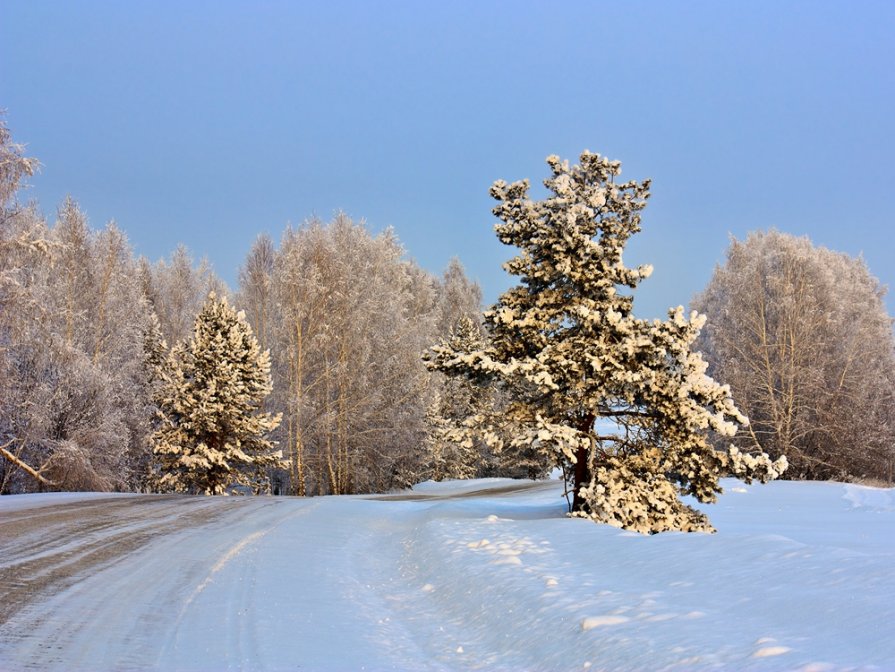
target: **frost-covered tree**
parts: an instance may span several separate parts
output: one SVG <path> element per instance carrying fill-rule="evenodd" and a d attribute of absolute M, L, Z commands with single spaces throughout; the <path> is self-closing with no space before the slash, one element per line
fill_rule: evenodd
<path fill-rule="evenodd" d="M 18 381 L 20 377 L 20 346 L 34 315 L 39 312 L 39 303 L 32 286 L 33 268 L 49 263 L 49 255 L 45 224 L 35 208 L 23 207 L 16 200 L 17 191 L 25 179 L 34 173 L 38 165 L 37 160 L 25 156 L 25 147 L 14 142 L 4 120 L 0 117 L 0 459 L 0 493 L 10 492 L 10 483 L 17 474 L 24 470 L 35 480 L 46 479 L 23 460 L 27 444 L 19 428 L 20 419 L 29 415 L 32 407 L 28 399 L 22 395 Z"/>
<path fill-rule="evenodd" d="M 525 433 L 505 415 L 509 400 L 505 390 L 486 377 L 446 376 L 439 374 L 436 380 L 436 396 L 427 413 L 427 434 L 425 446 L 426 464 L 426 476 L 434 480 L 497 477 L 538 479 L 546 476 L 552 463 L 548 455 L 531 442 L 521 439 Z M 448 338 L 443 340 L 442 347 L 454 353 L 471 353 L 486 348 L 487 338 L 478 321 L 462 315 Z M 492 417 L 503 417 L 500 423 L 487 422 Z M 429 355 L 423 358 L 431 362 Z"/>
<path fill-rule="evenodd" d="M 162 335 L 167 342 L 173 344 L 184 340 L 190 336 L 195 317 L 211 291 L 222 297 L 228 294 L 223 283 L 214 273 L 205 259 L 195 264 L 185 245 L 178 245 L 168 259 L 152 264 L 145 258 L 139 260 L 139 274 L 143 292 L 159 322 Z"/>
<path fill-rule="evenodd" d="M 435 397 L 426 413 L 425 476 L 436 480 L 495 476 L 496 458 L 481 438 L 463 430 L 464 424 L 479 414 L 479 408 L 488 406 L 493 400 L 492 390 L 481 388 L 466 380 L 435 374 L 432 381 Z M 435 336 L 459 351 L 471 351 L 481 348 L 484 342 L 481 324 L 482 294 L 479 285 L 468 278 L 460 261 L 456 257 L 451 259 L 446 269 L 436 283 Z"/>
<path fill-rule="evenodd" d="M 147 411 L 149 400 L 142 367 L 144 325 L 147 318 L 147 305 L 141 294 L 132 251 L 124 234 L 111 222 L 101 231 L 91 231 L 77 204 L 70 200 L 64 203 L 53 232 L 59 243 L 48 297 L 53 313 L 62 322 L 55 331 L 56 363 L 68 384 L 57 386 L 53 402 L 52 437 L 83 452 L 85 462 L 93 465 L 92 471 L 117 490 L 129 487 L 136 463 L 146 462 L 149 430 Z"/>
<path fill-rule="evenodd" d="M 515 438 L 548 452 L 571 478 L 573 514 L 646 533 L 668 530 L 711 530 L 705 515 L 681 502 L 680 495 L 692 495 L 700 502 L 713 502 L 720 491 L 719 478 L 726 475 L 768 480 L 785 468 L 784 458 L 773 464 L 766 455 L 753 456 L 733 448 L 716 452 L 709 439 L 709 431 L 730 437 L 746 420 L 734 405 L 729 389 L 706 376 L 706 362 L 690 348 L 704 321 L 697 313 L 685 317 L 682 307 L 670 311 L 668 321 L 638 319 L 632 312 L 633 297 L 623 290 L 635 288 L 653 270 L 648 266 L 628 268 L 621 257 L 629 237 L 640 230 L 641 213 L 648 197 L 649 181 L 615 182 L 621 171 L 620 163 L 586 151 L 574 167 L 552 155 L 547 160 L 552 174 L 544 183 L 550 194 L 542 201 L 529 199 L 529 181 L 493 183 L 491 194 L 499 203 L 492 212 L 502 221 L 495 227 L 500 242 L 520 248 L 520 253 L 503 267 L 521 282 L 503 294 L 484 318 L 491 339 L 484 349 L 465 353 L 443 345 L 433 348 L 432 363 L 447 374 L 491 381 L 506 391 L 510 401 L 505 411 L 486 420 L 494 426 L 513 421 L 523 431 Z"/>
<path fill-rule="evenodd" d="M 419 356 L 434 336 L 435 291 L 433 277 L 402 258 L 403 250 L 392 231 L 373 236 L 365 226 L 340 213 L 331 223 L 312 221 L 284 233 L 276 258 L 273 276 L 274 319 L 270 323 L 276 387 L 275 407 L 284 411 L 283 442 L 290 458 L 292 491 L 298 494 L 339 494 L 380 491 L 412 482 L 420 469 L 425 413 L 431 397 L 430 377 Z"/>
<path fill-rule="evenodd" d="M 892 482 L 895 462 L 895 339 L 883 299 L 886 291 L 861 260 L 814 245 L 806 238 L 771 231 L 750 233 L 743 241 L 732 240 L 725 263 L 717 267 L 705 291 L 694 299 L 693 306 L 711 318 L 699 342 L 713 373 L 729 382 L 739 404 L 748 414 L 751 422 L 735 439 L 740 444 L 758 443 L 772 456 L 785 454 L 790 461 L 789 478 L 873 478 Z"/>
<path fill-rule="evenodd" d="M 280 423 L 280 417 L 259 411 L 264 400 L 271 392 L 269 353 L 261 350 L 242 313 L 237 313 L 227 302 L 211 293 L 196 318 L 191 338 L 175 346 L 171 352 L 160 398 L 161 425 L 154 435 L 154 450 L 161 472 L 159 483 L 161 489 L 220 495 L 233 485 L 251 486 L 255 492 L 265 489 L 263 481 L 266 469 L 282 464 L 281 456 L 267 436 Z"/>
<path fill-rule="evenodd" d="M 271 317 L 273 310 L 273 277 L 276 254 L 275 246 L 269 235 L 261 234 L 255 240 L 239 272 L 239 290 L 236 303 L 243 308 L 262 349 L 269 348 L 269 334 L 271 330 Z"/>
<path fill-rule="evenodd" d="M 0 207 L 8 211 L 3 214 L 8 216 L 13 206 L 15 194 L 24 180 L 29 176 L 33 175 L 39 164 L 36 159 L 25 156 L 25 149 L 23 145 L 13 142 L 11 135 L 5 121 L 2 117 L 2 111 L 0 111 Z"/>
<path fill-rule="evenodd" d="M 168 357 L 168 345 L 162 333 L 159 321 L 155 313 L 150 311 L 144 327 L 143 336 L 143 368 L 148 381 L 153 384 L 163 379 Z"/>
<path fill-rule="evenodd" d="M 16 229 L 15 238 L 42 242 L 43 251 L 38 252 L 17 244 L 15 254 L 3 255 L 2 263 L 7 277 L 15 279 L 17 309 L 2 313 L 5 369 L 4 384 L 8 389 L 0 409 L 2 432 L 13 441 L 12 449 L 22 471 L 3 474 L 3 488 L 19 492 L 37 488 L 109 490 L 132 488 L 137 466 L 146 456 L 148 431 L 147 410 L 148 399 L 142 374 L 142 330 L 147 310 L 136 278 L 134 258 L 124 234 L 112 224 L 100 231 L 91 230 L 83 213 L 71 198 L 60 208 L 55 225 L 51 229 L 30 209 L 22 210 L 6 224 Z"/>
<path fill-rule="evenodd" d="M 485 463 L 490 455 L 484 440 L 468 430 L 467 423 L 481 414 L 483 404 L 488 404 L 488 389 L 477 386 L 468 379 L 460 377 L 447 377 L 427 413 L 426 460 L 426 476 L 434 480 L 473 478 L 486 472 Z M 480 329 L 469 317 L 463 316 L 457 321 L 456 326 L 444 346 L 454 352 L 472 352 L 480 349 L 484 343 Z"/>
<path fill-rule="evenodd" d="M 151 437 L 161 426 L 162 417 L 160 410 L 163 400 L 164 387 L 169 371 L 169 347 L 162 334 L 158 318 L 150 308 L 143 326 L 142 359 L 139 394 L 145 401 L 145 415 L 148 431 L 145 448 L 133 462 L 132 469 L 131 487 L 141 491 L 151 491 L 156 485 L 158 479 L 157 462 L 152 452 Z"/>
<path fill-rule="evenodd" d="M 451 336 L 460 321 L 466 319 L 470 320 L 477 326 L 481 325 L 482 302 L 482 293 L 479 284 L 469 279 L 461 262 L 455 257 L 450 260 L 448 265 L 436 284 L 436 314 L 435 328 L 437 336 L 441 338 L 447 338 Z"/>

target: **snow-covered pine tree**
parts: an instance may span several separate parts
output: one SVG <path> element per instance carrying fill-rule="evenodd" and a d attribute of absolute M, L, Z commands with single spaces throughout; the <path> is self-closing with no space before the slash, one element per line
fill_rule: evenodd
<path fill-rule="evenodd" d="M 713 502 L 720 491 L 719 478 L 729 474 L 745 479 L 772 480 L 786 467 L 785 458 L 773 463 L 766 455 L 713 450 L 708 435 L 710 430 L 730 437 L 747 419 L 736 409 L 728 388 L 707 377 L 701 356 L 690 349 L 705 319 L 695 313 L 686 318 L 681 307 L 670 311 L 668 321 L 638 319 L 632 313 L 633 297 L 618 290 L 635 287 L 652 272 L 651 266 L 625 267 L 621 255 L 630 236 L 640 231 L 640 214 L 648 199 L 649 181 L 616 183 L 621 164 L 585 150 L 576 166 L 552 156 L 547 159 L 552 175 L 544 183 L 550 193 L 546 200 L 534 201 L 528 197 L 529 181 L 495 182 L 490 193 L 499 203 L 492 212 L 502 221 L 495 228 L 500 241 L 522 251 L 503 266 L 521 282 L 504 293 L 484 318 L 491 340 L 480 350 L 464 353 L 443 344 L 432 349 L 431 362 L 442 372 L 475 380 L 488 380 L 507 391 L 510 401 L 504 412 L 484 419 L 495 428 L 509 421 L 525 429 L 518 441 L 531 443 L 552 454 L 572 483 L 572 514 L 647 534 L 667 530 L 712 530 L 706 516 L 681 502 L 678 496 L 691 495 L 701 502 Z"/>
<path fill-rule="evenodd" d="M 271 392 L 269 353 L 261 350 L 243 314 L 235 311 L 224 298 L 219 300 L 212 291 L 196 319 L 191 339 L 175 346 L 171 351 L 160 397 L 161 426 L 154 434 L 154 451 L 161 469 L 159 484 L 162 489 L 220 495 L 233 485 L 249 485 L 256 493 L 264 488 L 263 481 L 266 468 L 281 465 L 281 455 L 266 436 L 280 423 L 280 417 L 259 411 L 262 402 Z"/>
<path fill-rule="evenodd" d="M 158 479 L 158 461 L 153 453 L 153 435 L 162 425 L 163 416 L 160 412 L 165 394 L 169 359 L 169 348 L 161 330 L 161 325 L 156 314 L 147 301 L 148 311 L 142 327 L 142 361 L 138 377 L 143 399 L 148 440 L 143 443 L 131 460 L 131 487 L 140 491 L 152 491 Z"/>
<path fill-rule="evenodd" d="M 473 478 L 483 473 L 489 451 L 481 437 L 469 429 L 474 426 L 486 400 L 487 391 L 466 378 L 458 377 L 446 377 L 426 415 L 427 427 L 425 464 L 428 477 L 434 480 Z M 481 349 L 484 343 L 479 326 L 464 314 L 457 321 L 444 345 L 455 352 L 471 352 Z"/>

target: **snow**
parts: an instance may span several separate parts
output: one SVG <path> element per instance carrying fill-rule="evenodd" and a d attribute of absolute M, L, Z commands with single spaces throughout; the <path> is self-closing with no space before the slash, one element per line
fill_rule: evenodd
<path fill-rule="evenodd" d="M 719 532 L 713 535 L 673 533 L 645 536 L 566 516 L 561 484 L 490 479 L 427 484 L 387 497 L 261 498 L 121 497 L 97 502 L 94 494 L 0 497 L 0 534 L 16 521 L 31 522 L 27 536 L 0 537 L 0 576 L 14 588 L 38 580 L 18 570 L 50 576 L 46 563 L 60 531 L 40 527 L 57 502 L 68 513 L 82 500 L 91 530 L 76 537 L 94 545 L 113 540 L 120 547 L 154 520 L 157 533 L 103 565 L 77 564 L 68 541 L 64 578 L 42 592 L 35 588 L 19 609 L 0 617 L 0 670 L 155 669 L 204 670 L 797 670 L 892 669 L 895 665 L 895 534 L 894 491 L 842 484 L 777 482 L 749 487 L 730 480 L 718 504 L 705 508 Z M 109 516 L 101 527 L 87 516 Z"/>
<path fill-rule="evenodd" d="M 133 497 L 134 495 L 127 493 L 73 493 L 46 493 L 22 495 L 9 495 L 0 497 L 0 513 L 4 513 L 47 506 L 55 506 L 67 503 L 76 503 L 91 500 L 110 498 Z"/>

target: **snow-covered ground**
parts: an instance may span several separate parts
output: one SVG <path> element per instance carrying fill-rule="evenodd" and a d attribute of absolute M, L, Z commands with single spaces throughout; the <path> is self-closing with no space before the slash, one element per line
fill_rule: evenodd
<path fill-rule="evenodd" d="M 412 492 L 390 498 L 244 498 L 25 496 L 0 498 L 0 670 L 466 670 L 895 670 L 895 491 L 830 483 L 778 483 L 750 487 L 731 481 L 718 506 L 707 507 L 718 534 L 668 534 L 646 537 L 565 517 L 561 484 L 492 480 L 418 485 Z"/>

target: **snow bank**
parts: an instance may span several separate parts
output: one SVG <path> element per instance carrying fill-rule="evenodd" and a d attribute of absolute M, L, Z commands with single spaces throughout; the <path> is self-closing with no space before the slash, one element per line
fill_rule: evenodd
<path fill-rule="evenodd" d="M 715 535 L 670 533 L 649 537 L 566 517 L 561 484 L 493 480 L 429 484 L 412 489 L 435 497 L 386 501 L 360 498 L 221 498 L 211 503 L 220 510 L 219 519 L 153 540 L 116 564 L 22 610 L 0 626 L 0 668 L 14 670 L 36 665 L 44 669 L 455 670 L 806 670 L 891 669 L 895 664 L 895 638 L 890 637 L 895 611 L 895 512 L 891 506 L 893 491 L 838 484 L 776 482 L 760 487 L 726 481 L 728 491 L 708 512 L 719 531 Z M 72 501 L 71 497 L 50 494 L 35 502 Z M 57 647 L 49 658 L 40 643 L 51 641 Z"/>
<path fill-rule="evenodd" d="M 895 510 L 895 500 L 892 489 L 884 489 L 866 486 L 854 485 L 850 484 L 845 486 L 844 497 L 853 507 L 858 508 L 870 509 L 881 512 L 890 512 Z"/>

